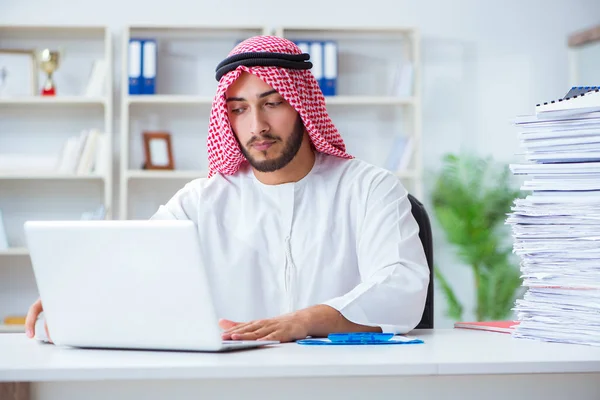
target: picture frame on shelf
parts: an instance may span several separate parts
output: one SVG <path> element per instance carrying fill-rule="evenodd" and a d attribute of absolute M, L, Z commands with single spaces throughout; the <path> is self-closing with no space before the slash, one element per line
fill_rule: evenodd
<path fill-rule="evenodd" d="M 36 53 L 35 50 L 23 49 L 10 49 L 0 48 L 0 98 L 13 97 L 36 96 L 38 87 L 38 77 Z"/>
<path fill-rule="evenodd" d="M 175 166 L 172 149 L 171 136 L 170 132 L 160 131 L 143 131 L 144 151 L 145 155 L 143 169 L 150 170 L 174 170 Z"/>

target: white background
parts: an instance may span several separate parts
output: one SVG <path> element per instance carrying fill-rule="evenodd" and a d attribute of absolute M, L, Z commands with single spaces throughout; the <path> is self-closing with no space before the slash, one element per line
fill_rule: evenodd
<path fill-rule="evenodd" d="M 531 113 L 535 103 L 564 96 L 569 87 L 566 39 L 570 33 L 600 23 L 600 2 L 596 0 L 506 0 L 502 1 L 472 0 L 372 0 L 367 3 L 353 0 L 340 1 L 307 0 L 301 1 L 261 0 L 257 1 L 147 0 L 106 0 L 102 1 L 64 0 L 57 2 L 37 0 L 3 0 L 0 9 L 0 24 L 44 24 L 109 25 L 114 33 L 115 74 L 114 79 L 116 120 L 114 126 L 118 142 L 118 100 L 120 76 L 120 32 L 126 24 L 180 24 L 187 25 L 210 24 L 351 26 L 413 26 L 421 29 L 422 41 L 423 92 L 423 151 L 426 177 L 435 172 L 444 153 L 465 149 L 484 155 L 492 155 L 501 162 L 519 160 L 512 119 L 515 115 Z M 470 311 L 474 301 L 470 271 L 455 261 L 440 231 L 435 227 L 436 265 L 449 275 L 450 282 L 458 288 L 458 296 Z M 436 312 L 438 327 L 449 326 L 450 322 L 443 317 L 444 306 L 442 296 L 438 294 Z M 15 295 L 8 286 L 0 284 L 2 302 Z M 0 281 L 18 278 L 0 274 Z M 600 85 L 599 81 L 579 83 L 590 85 Z M 467 312 L 465 319 L 471 318 L 473 313 Z"/>

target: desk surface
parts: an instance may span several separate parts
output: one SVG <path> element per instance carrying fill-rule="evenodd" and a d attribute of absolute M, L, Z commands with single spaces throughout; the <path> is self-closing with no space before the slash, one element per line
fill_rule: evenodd
<path fill-rule="evenodd" d="M 422 338 L 425 344 L 378 346 L 305 346 L 291 343 L 229 353 L 209 353 L 113 350 L 96 350 L 64 348 L 27 339 L 23 334 L 0 334 L 0 381 L 45 381 L 171 379 L 197 379 L 270 377 L 397 376 L 475 374 L 498 374 L 600 372 L 600 347 L 566 344 L 549 343 L 513 338 L 508 334 L 457 329 L 443 329 L 428 331 L 415 331 L 411 334 Z"/>

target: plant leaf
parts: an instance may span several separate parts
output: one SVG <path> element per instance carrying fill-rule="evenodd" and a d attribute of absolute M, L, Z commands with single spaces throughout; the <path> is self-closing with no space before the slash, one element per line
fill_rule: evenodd
<path fill-rule="evenodd" d="M 448 306 L 446 313 L 447 316 L 457 321 L 462 320 L 463 307 L 455 295 L 453 290 L 441 272 L 437 267 L 434 267 L 434 273 L 435 277 L 440 285 L 443 292 L 446 298 Z"/>
<path fill-rule="evenodd" d="M 506 217 L 519 194 L 519 190 L 513 187 L 510 170 L 507 165 L 496 165 L 490 157 L 482 158 L 466 154 L 446 154 L 443 159 L 443 166 L 434 184 L 432 195 L 433 210 L 449 242 L 455 246 L 456 252 L 462 261 L 471 267 L 474 275 L 477 303 L 475 311 L 478 319 L 500 318 L 509 314 L 521 283 L 518 266 L 513 260 L 511 234 L 505 223 Z M 448 300 L 449 308 L 453 307 L 450 302 L 457 299 L 440 273 L 439 280 Z"/>

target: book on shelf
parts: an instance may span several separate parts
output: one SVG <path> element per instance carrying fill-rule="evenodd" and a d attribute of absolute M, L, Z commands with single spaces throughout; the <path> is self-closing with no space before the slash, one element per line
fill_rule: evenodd
<path fill-rule="evenodd" d="M 92 211 L 83 212 L 80 219 L 83 220 L 104 220 L 106 219 L 107 211 L 106 207 L 103 205 L 101 205 Z"/>
<path fill-rule="evenodd" d="M 107 174 L 110 166 L 111 149 L 109 147 L 108 134 L 91 129 L 82 131 L 79 135 L 69 137 L 63 144 L 59 154 L 0 154 L 0 174 L 21 176 L 52 173 L 78 175 L 85 175 L 94 174 L 103 176 Z"/>
<path fill-rule="evenodd" d="M 9 246 L 8 243 L 7 234 L 4 225 L 2 211 L 0 208 L 0 250 L 8 250 Z"/>
<path fill-rule="evenodd" d="M 310 61 L 313 65 L 311 71 L 317 81 L 324 96 L 333 96 L 337 95 L 338 89 L 337 85 L 338 67 L 338 45 L 336 41 L 332 40 L 292 40 L 299 47 L 302 52 L 310 55 Z"/>
<path fill-rule="evenodd" d="M 391 86 L 391 95 L 398 97 L 409 97 L 413 95 L 414 87 L 414 65 L 410 62 L 400 62 L 397 67 L 394 74 L 393 79 Z"/>
<path fill-rule="evenodd" d="M 467 329 L 487 331 L 503 333 L 510 333 L 514 331 L 514 327 L 519 324 L 519 321 L 511 320 L 498 320 L 494 321 L 483 321 L 461 322 L 454 322 L 454 328 L 461 329 Z"/>
<path fill-rule="evenodd" d="M 128 75 L 129 95 L 153 95 L 156 93 L 157 53 L 157 40 L 152 38 L 131 38 L 129 42 L 128 55 Z"/>
<path fill-rule="evenodd" d="M 97 175 L 105 175 L 108 170 L 110 159 L 110 152 L 107 134 L 94 129 L 82 131 L 78 136 L 70 136 L 64 144 L 59 157 L 56 168 L 56 172 L 68 174 L 87 175 L 93 173 Z"/>
<path fill-rule="evenodd" d="M 413 145 L 414 140 L 411 136 L 407 136 L 399 134 L 395 138 L 384 167 L 385 168 L 391 171 L 403 171 L 407 170 L 411 160 L 414 144 Z"/>
<path fill-rule="evenodd" d="M 322 92 L 326 96 L 334 96 L 337 94 L 338 56 L 338 47 L 335 41 L 328 40 L 323 43 L 323 78 L 320 84 Z"/>
<path fill-rule="evenodd" d="M 101 97 L 106 95 L 106 80 L 108 68 L 108 63 L 104 58 L 99 60 L 95 60 L 93 64 L 85 91 L 85 97 Z"/>

